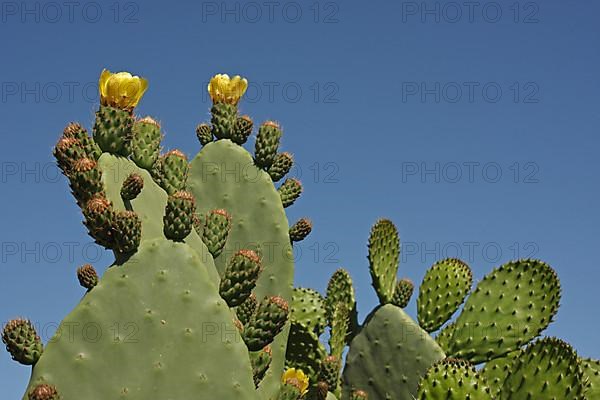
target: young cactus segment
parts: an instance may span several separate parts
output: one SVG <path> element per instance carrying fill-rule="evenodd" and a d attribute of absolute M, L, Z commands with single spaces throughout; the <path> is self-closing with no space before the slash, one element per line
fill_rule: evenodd
<path fill-rule="evenodd" d="M 183 241 L 191 232 L 193 228 L 193 219 L 196 209 L 195 199 L 191 193 L 184 191 L 179 191 L 168 197 L 163 219 L 164 225 L 164 233 L 166 238 L 175 241 Z"/>
<path fill-rule="evenodd" d="M 255 286 L 261 271 L 261 264 L 259 256 L 253 250 L 241 250 L 231 257 L 229 264 L 221 281 L 219 291 L 221 296 L 227 303 L 231 307 L 235 307 L 242 304 L 250 295 Z"/>
<path fill-rule="evenodd" d="M 600 398 L 600 361 L 591 359 L 582 359 L 580 360 L 585 378 L 588 382 L 588 386 L 585 392 L 585 397 L 587 400 L 596 399 Z"/>
<path fill-rule="evenodd" d="M 274 182 L 280 181 L 284 176 L 288 174 L 292 167 L 294 162 L 293 157 L 290 153 L 284 152 L 277 154 L 268 170 L 268 172 Z"/>
<path fill-rule="evenodd" d="M 2 342 L 6 345 L 6 349 L 11 355 L 12 359 L 24 365 L 34 365 L 39 359 L 43 351 L 43 346 L 41 340 L 36 331 L 32 323 L 28 320 L 18 318 L 10 321 L 5 326 L 2 333 Z"/>
<path fill-rule="evenodd" d="M 295 224 L 290 227 L 289 232 L 290 240 L 293 242 L 298 242 L 303 240 L 311 233 L 312 229 L 312 223 L 309 219 L 305 218 L 300 218 Z"/>
<path fill-rule="evenodd" d="M 428 332 L 432 332 L 440 328 L 457 310 L 464 301 L 471 288 L 472 282 L 472 274 L 468 265 L 461 260 L 449 258 L 435 263 L 426 273 L 419 290 L 419 296 L 417 301 L 418 319 L 420 326 Z"/>
<path fill-rule="evenodd" d="M 280 126 L 275 122 L 271 121 L 267 121 L 260 126 L 255 144 L 255 165 L 263 170 L 268 171 L 276 158 L 282 134 Z"/>
<path fill-rule="evenodd" d="M 397 282 L 392 300 L 392 304 L 402 308 L 406 308 L 410 300 L 414 290 L 414 285 L 411 280 L 407 279 L 408 278 L 403 278 Z"/>
<path fill-rule="evenodd" d="M 450 323 L 441 330 L 440 330 L 435 338 L 435 340 L 442 349 L 446 354 L 450 353 L 452 338 L 454 332 L 455 326 L 455 322 Z"/>
<path fill-rule="evenodd" d="M 112 228 L 114 235 L 114 246 L 112 248 L 118 256 L 126 256 L 136 251 L 141 241 L 141 222 L 137 214 L 132 211 L 120 211 L 114 215 L 112 223 Z"/>
<path fill-rule="evenodd" d="M 371 231 L 368 246 L 368 258 L 370 266 L 370 273 L 373 287 L 374 287 L 380 302 L 383 305 L 391 302 L 393 297 L 397 271 L 399 266 L 400 242 L 397 229 L 391 221 L 383 219 L 376 222 Z"/>
<path fill-rule="evenodd" d="M 351 343 L 343 374 L 343 398 L 349 398 L 352 390 L 361 389 L 368 393 L 371 399 L 384 399 L 413 400 L 417 395 L 418 384 L 421 378 L 433 364 L 446 357 L 435 341 L 410 318 L 401 308 L 388 304 L 378 308 L 368 317 L 362 329 L 354 338 Z"/>
<path fill-rule="evenodd" d="M 340 268 L 333 274 L 328 283 L 325 302 L 328 322 L 329 326 L 334 326 L 334 311 L 338 303 L 343 304 L 348 311 L 348 321 L 349 323 L 346 341 L 348 344 L 358 330 L 358 316 L 354 290 L 352 280 L 348 272 L 344 269 Z"/>
<path fill-rule="evenodd" d="M 512 365 L 498 398 L 500 400 L 556 399 L 566 399 L 583 400 L 587 382 L 585 382 L 583 371 L 576 353 L 567 343 L 555 338 L 543 338 L 531 344 L 524 350 L 520 354 Z"/>
<path fill-rule="evenodd" d="M 141 192 L 143 188 L 144 183 L 143 179 L 139 174 L 135 173 L 131 173 L 123 183 L 121 190 L 121 196 L 124 201 L 130 201 L 136 198 Z"/>
<path fill-rule="evenodd" d="M 266 347 L 259 351 L 255 352 L 250 352 L 249 354 L 252 367 L 254 383 L 257 388 L 265 375 L 270 365 L 272 358 L 272 352 L 270 347 L 266 345 Z"/>
<path fill-rule="evenodd" d="M 132 115 L 129 111 L 120 109 L 113 107 L 101 105 L 96 114 L 96 118 L 93 133 L 94 140 L 102 151 L 116 155 L 127 157 L 131 153 L 130 145 L 133 135 L 133 131 L 134 119 Z"/>
<path fill-rule="evenodd" d="M 273 342 L 274 338 L 280 333 L 287 321 L 289 309 L 286 301 L 280 297 L 275 296 L 271 297 L 266 297 L 258 306 L 255 313 L 245 327 L 243 334 L 243 338 L 249 351 L 257 351 Z"/>
<path fill-rule="evenodd" d="M 340 382 L 341 360 L 339 357 L 333 356 L 328 356 L 322 361 L 319 375 L 319 379 L 327 384 L 328 390 L 338 395 L 339 391 Z"/>
<path fill-rule="evenodd" d="M 65 176 L 69 176 L 76 162 L 81 159 L 86 157 L 85 152 L 81 145 L 81 143 L 78 139 L 70 137 L 61 137 L 55 146 L 53 153 L 59 167 Z"/>
<path fill-rule="evenodd" d="M 131 158 L 137 166 L 146 170 L 151 171 L 158 159 L 160 154 L 160 146 L 162 138 L 161 128 L 159 123 L 151 117 L 145 117 L 135 122 L 133 129 L 133 135 L 131 143 Z"/>
<path fill-rule="evenodd" d="M 255 293 L 251 293 L 246 300 L 236 307 L 236 315 L 239 321 L 245 326 L 250 320 L 252 316 L 255 312 L 258 304 Z"/>
<path fill-rule="evenodd" d="M 464 361 L 456 359 L 446 359 L 433 365 L 420 382 L 417 399 L 422 400 L 492 400 L 490 390 L 485 381 L 479 374 L 475 368 L 468 363 Z"/>
<path fill-rule="evenodd" d="M 549 265 L 537 260 L 526 259 L 508 263 L 492 271 L 481 280 L 466 302 L 463 310 L 455 322 L 450 347 L 450 356 L 463 359 L 476 364 L 500 357 L 521 347 L 539 335 L 549 324 L 558 310 L 560 298 L 560 284 L 555 272 Z"/>
<path fill-rule="evenodd" d="M 89 291 L 93 288 L 98 284 L 98 276 L 96 271 L 93 266 L 89 264 L 85 264 L 77 269 L 77 277 L 80 285 Z"/>
<path fill-rule="evenodd" d="M 202 146 L 204 146 L 209 143 L 213 141 L 213 136 L 211 127 L 207 124 L 204 123 L 200 124 L 196 127 L 196 135 Z"/>
<path fill-rule="evenodd" d="M 189 167 L 187 157 L 180 150 L 171 150 L 159 159 L 156 167 L 159 168 L 158 174 L 159 176 L 159 184 L 170 196 L 179 191 L 185 190 Z"/>
<path fill-rule="evenodd" d="M 326 318 L 325 301 L 321 294 L 314 290 L 306 288 L 293 288 L 292 300 L 290 306 L 291 310 L 290 315 L 290 321 L 297 322 L 303 325 L 319 336 L 323 333 L 327 322 Z"/>
<path fill-rule="evenodd" d="M 336 358 L 341 359 L 344 349 L 348 332 L 349 324 L 349 311 L 345 303 L 337 303 L 334 309 L 330 327 L 330 336 L 329 340 L 330 354 Z M 337 389 L 337 386 L 333 387 Z"/>
<path fill-rule="evenodd" d="M 253 121 L 248 115 L 244 115 L 237 118 L 233 130 L 231 137 L 231 140 L 235 143 L 239 145 L 243 145 L 247 140 L 252 133 L 253 127 Z"/>
<path fill-rule="evenodd" d="M 34 389 L 29 392 L 28 396 L 28 400 L 60 400 L 61 398 L 57 390 L 54 386 L 45 384 L 38 384 Z"/>
<path fill-rule="evenodd" d="M 206 216 L 205 223 L 202 232 L 202 240 L 214 258 L 218 257 L 221 253 L 226 243 L 231 227 L 231 215 L 226 210 L 220 209 L 210 211 Z"/>
<path fill-rule="evenodd" d="M 286 365 L 292 367 L 302 369 L 310 379 L 312 385 L 316 385 L 319 379 L 319 374 L 322 362 L 326 356 L 326 350 L 319 340 L 319 337 L 309 328 L 300 323 L 292 321 L 286 352 Z"/>
<path fill-rule="evenodd" d="M 284 208 L 291 206 L 300 196 L 303 189 L 301 183 L 297 179 L 293 178 L 289 178 L 284 181 L 284 183 L 279 187 L 278 191 L 280 195 L 282 204 Z"/>
<path fill-rule="evenodd" d="M 103 192 L 102 178 L 102 174 L 99 169 L 96 161 L 86 158 L 81 158 L 73 166 L 70 176 L 70 185 L 74 196 L 82 207 L 94 196 Z"/>

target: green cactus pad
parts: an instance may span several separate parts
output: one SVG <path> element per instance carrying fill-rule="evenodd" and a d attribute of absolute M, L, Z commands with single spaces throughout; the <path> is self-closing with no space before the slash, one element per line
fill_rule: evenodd
<path fill-rule="evenodd" d="M 401 308 L 405 308 L 408 304 L 412 296 L 414 289 L 414 285 L 411 280 L 407 279 L 408 278 L 403 278 L 397 282 L 392 300 L 392 304 L 393 304 Z"/>
<path fill-rule="evenodd" d="M 371 313 L 359 334 L 355 336 L 351 343 L 343 375 L 343 397 L 349 398 L 352 391 L 359 389 L 368 393 L 370 399 L 380 399 L 413 400 L 417 394 L 418 384 L 421 378 L 433 364 L 445 358 L 444 353 L 430 336 L 423 330 L 399 307 L 390 304 L 379 307 Z"/>
<path fill-rule="evenodd" d="M 468 299 L 462 312 L 456 320 L 450 346 L 449 356 L 464 359 L 476 364 L 500 357 L 521 347 L 539 335 L 552 320 L 559 307 L 560 293 L 560 284 L 555 272 L 545 263 L 535 260 L 520 260 L 508 263 L 486 275 Z"/>
<path fill-rule="evenodd" d="M 445 353 L 449 353 L 451 345 L 452 337 L 455 326 L 454 321 L 446 326 L 440 331 L 438 333 L 435 339 L 438 344 L 442 349 Z"/>
<path fill-rule="evenodd" d="M 528 400 L 533 399 L 546 400 L 563 399 L 584 400 L 584 391 L 586 386 L 583 371 L 576 353 L 569 345 L 559 339 L 551 338 L 543 338 L 529 345 L 515 360 L 500 392 L 498 400 Z"/>
<path fill-rule="evenodd" d="M 150 171 L 158 159 L 160 152 L 160 145 L 162 138 L 161 128 L 157 121 L 149 117 L 142 118 L 144 119 L 136 121 L 133 127 L 133 135 L 131 143 L 131 158 L 137 166 L 146 170 Z"/>
<path fill-rule="evenodd" d="M 349 312 L 345 303 L 336 303 L 331 320 L 329 344 L 330 350 L 330 354 L 341 359 L 345 347 L 349 326 Z"/>
<path fill-rule="evenodd" d="M 322 334 L 327 324 L 325 306 L 325 300 L 321 294 L 314 290 L 305 288 L 294 288 L 292 295 L 292 300 L 290 304 L 290 317 L 291 321 L 300 323 L 312 331 L 318 336 Z"/>
<path fill-rule="evenodd" d="M 196 135 L 202 146 L 203 146 L 211 142 L 212 142 L 213 138 L 212 130 L 210 126 L 208 124 L 202 123 L 203 124 L 199 124 L 196 128 Z"/>
<path fill-rule="evenodd" d="M 349 322 L 347 338 L 347 344 L 358 330 L 358 318 L 357 309 L 353 284 L 351 277 L 345 269 L 341 268 L 334 272 L 328 283 L 326 294 L 326 309 L 329 326 L 333 325 L 333 314 L 336 304 L 340 303 L 344 304 L 349 311 Z"/>
<path fill-rule="evenodd" d="M 164 216 L 168 197 L 164 190 L 153 180 L 149 172 L 136 166 L 132 161 L 105 153 L 98 160 L 99 166 L 103 173 L 102 178 L 104 189 L 107 197 L 116 211 L 130 208 L 134 210 L 142 222 L 142 241 L 156 239 L 164 239 L 164 233 L 163 218 L 156 216 Z M 208 266 L 208 272 L 214 283 L 218 285 L 219 277 L 212 258 L 206 247 L 196 232 L 191 232 L 185 239 L 185 243 L 191 246 Z M 124 181 L 132 173 L 139 174 L 145 182 L 143 190 L 136 198 L 126 205 L 121 197 L 120 191 Z"/>
<path fill-rule="evenodd" d="M 458 309 L 465 299 L 471 289 L 472 281 L 472 274 L 468 265 L 460 260 L 450 258 L 435 263 L 426 273 L 419 290 L 419 294 L 417 302 L 418 320 L 421 327 L 427 331 L 432 332 L 440 328 Z"/>
<path fill-rule="evenodd" d="M 230 310 L 218 294 L 216 287 L 206 273 L 208 265 L 186 244 L 157 239 L 143 242 L 137 253 L 122 265 L 116 265 L 108 269 L 99 283 L 66 318 L 34 368 L 27 393 L 36 385 L 44 383 L 54 385 L 64 399 L 104 400 L 109 399 L 186 399 L 193 392 L 195 399 L 256 399 L 250 365 L 246 349 L 232 321 Z M 97 378 L 105 375 L 110 369 L 109 381 Z"/>
<path fill-rule="evenodd" d="M 373 287 L 374 287 L 380 302 L 383 305 L 391 302 L 393 298 L 394 289 L 396 282 L 396 276 L 399 264 L 400 246 L 399 236 L 396 228 L 392 222 L 388 220 L 383 219 L 376 222 L 371 231 L 368 246 L 369 252 L 368 256 L 370 267 L 370 273 Z"/>
<path fill-rule="evenodd" d="M 274 182 L 280 181 L 284 176 L 288 174 L 292 167 L 294 162 L 293 157 L 290 153 L 284 152 L 276 155 L 274 160 L 270 167 L 269 166 L 268 172 Z"/>
<path fill-rule="evenodd" d="M 251 118 L 246 115 L 242 115 L 244 116 L 237 117 L 232 134 L 231 140 L 239 145 L 243 145 L 247 140 L 252 133 L 253 127 L 253 122 Z"/>
<path fill-rule="evenodd" d="M 278 124 L 272 121 L 267 121 L 260 126 L 255 143 L 255 156 L 254 158 L 256 166 L 264 170 L 268 170 L 271 166 L 276 157 L 282 132 Z"/>
<path fill-rule="evenodd" d="M 229 140 L 220 140 L 205 145 L 199 154 L 191 161 L 188 183 L 190 191 L 196 196 L 199 215 L 202 220 L 213 209 L 226 209 L 232 216 L 232 225 L 222 254 L 214 260 L 221 275 L 226 267 L 227 258 L 240 249 L 248 249 L 256 251 L 261 257 L 263 269 L 254 291 L 258 299 L 278 295 L 290 302 L 293 278 L 293 255 L 288 233 L 289 224 L 278 194 L 268 174 L 255 167 L 252 157 L 245 149 Z M 260 395 L 264 398 L 273 398 L 279 389 L 284 364 L 285 346 L 287 342 L 287 327 L 282 334 L 278 335 L 271 347 L 273 351 L 273 360 L 271 366 L 259 388 Z"/>
<path fill-rule="evenodd" d="M 585 392 L 585 396 L 586 400 L 600 399 L 600 361 L 591 359 L 582 359 L 580 360 L 583 370 L 584 376 L 587 380 L 589 384 Z"/>
<path fill-rule="evenodd" d="M 417 399 L 422 400 L 492 400 L 489 387 L 473 366 L 464 361 L 455 359 L 445 359 L 432 366 L 420 382 Z"/>
<path fill-rule="evenodd" d="M 127 157 L 130 153 L 130 145 L 133 135 L 132 128 L 133 130 L 134 120 L 131 114 L 127 111 L 108 106 L 101 106 L 96 114 L 96 118 L 93 133 L 93 137 L 95 142 L 103 152 Z"/>
<path fill-rule="evenodd" d="M 253 250 L 241 250 L 231 257 L 229 264 L 221 281 L 219 289 L 221 297 L 225 300 L 230 307 L 235 307 L 242 304 L 250 295 L 255 286 L 258 279 L 261 268 L 260 258 Z"/>
<path fill-rule="evenodd" d="M 485 379 L 489 386 L 492 394 L 495 399 L 498 396 L 501 389 L 507 376 L 510 372 L 515 359 L 520 353 L 520 351 L 516 351 L 504 356 L 487 362 L 480 372 Z"/>
<path fill-rule="evenodd" d="M 2 340 L 6 347 L 6 350 L 10 353 L 13 360 L 25 365 L 33 365 L 38 361 L 43 351 L 43 346 L 39 337 L 32 323 L 28 320 L 19 318 L 9 321 L 4 327 L 2 333 Z"/>
<path fill-rule="evenodd" d="M 292 368 L 301 369 L 309 378 L 310 385 L 316 385 L 318 381 L 321 367 L 321 363 L 326 356 L 326 351 L 313 330 L 297 322 L 292 321 L 286 354 L 286 366 Z"/>

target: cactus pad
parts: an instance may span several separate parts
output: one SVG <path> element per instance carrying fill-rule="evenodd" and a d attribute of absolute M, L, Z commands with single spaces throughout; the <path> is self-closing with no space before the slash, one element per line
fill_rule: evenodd
<path fill-rule="evenodd" d="M 413 400 L 417 393 L 418 384 L 421 378 L 434 363 L 442 359 L 446 356 L 432 338 L 423 330 L 399 307 L 389 304 L 378 308 L 368 317 L 360 333 L 352 340 L 346 362 L 346 366 L 343 373 L 343 397 L 350 396 L 351 391 L 359 389 L 368 393 L 370 399 L 384 399 Z"/>
<path fill-rule="evenodd" d="M 432 332 L 438 329 L 453 315 L 464 301 L 471 288 L 472 282 L 472 274 L 470 269 L 467 264 L 457 259 L 446 259 L 436 263 L 427 271 L 419 290 L 419 296 L 417 301 L 418 319 L 420 326 L 428 332 Z"/>
<path fill-rule="evenodd" d="M 420 383 L 417 399 L 422 400 L 492 400 L 489 388 L 474 367 L 464 361 L 456 359 L 445 359 L 431 367 Z"/>
<path fill-rule="evenodd" d="M 369 252 L 368 257 L 370 265 L 370 273 L 372 280 L 372 284 L 382 305 L 386 304 L 391 302 L 393 297 L 400 252 L 400 242 L 398 233 L 396 228 L 391 221 L 383 219 L 378 221 L 372 228 L 368 245 Z"/>
<path fill-rule="evenodd" d="M 517 349 L 539 335 L 552 320 L 559 307 L 560 293 L 560 284 L 555 272 L 546 264 L 540 261 L 527 259 L 511 262 L 500 267 L 485 276 L 468 299 L 462 312 L 456 320 L 450 345 L 450 356 L 465 359 L 473 363 L 479 363 L 499 357 Z"/>
<path fill-rule="evenodd" d="M 291 314 L 290 315 L 291 321 L 298 322 L 319 336 L 323 333 L 327 322 L 325 314 L 325 301 L 322 295 L 315 290 L 303 288 L 294 288 L 292 295 L 291 310 Z"/>

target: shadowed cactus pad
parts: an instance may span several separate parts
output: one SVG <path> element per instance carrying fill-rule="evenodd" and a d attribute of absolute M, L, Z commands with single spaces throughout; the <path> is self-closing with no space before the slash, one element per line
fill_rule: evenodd
<path fill-rule="evenodd" d="M 484 379 L 479 374 L 474 367 L 464 361 L 456 359 L 445 359 L 431 367 L 420 383 L 417 399 L 422 400 L 492 400 L 492 397 Z"/>
<path fill-rule="evenodd" d="M 309 219 L 305 218 L 300 218 L 295 224 L 291 226 L 289 232 L 290 240 L 293 242 L 298 242 L 303 240 L 309 235 L 312 230 L 312 223 Z"/>
<path fill-rule="evenodd" d="M 467 264 L 457 259 L 446 259 L 436 263 L 427 271 L 419 290 L 419 296 L 417 301 L 418 319 L 420 326 L 427 331 L 430 332 L 437 330 L 456 312 L 465 299 L 471 289 L 472 281 L 472 274 L 470 269 Z"/>
<path fill-rule="evenodd" d="M 121 197 L 126 201 L 130 201 L 136 198 L 142 191 L 144 182 L 142 177 L 136 173 L 131 173 L 123 183 L 121 190 Z"/>
<path fill-rule="evenodd" d="M 560 285 L 554 270 L 541 261 L 527 259 L 508 263 L 486 275 L 468 299 L 454 326 L 450 347 L 450 356 L 465 359 L 473 363 L 479 363 L 499 357 L 517 349 L 539 335 L 541 331 L 548 326 L 559 307 L 560 293 Z"/>
<path fill-rule="evenodd" d="M 179 191 L 168 197 L 163 220 L 164 224 L 164 233 L 166 238 L 176 241 L 183 241 L 191 232 L 193 228 L 193 220 L 196 209 L 195 199 L 191 193 L 184 191 Z"/>
<path fill-rule="evenodd" d="M 243 338 L 247 346 L 249 351 L 257 351 L 270 344 L 281 331 L 287 320 L 289 309 L 287 302 L 281 297 L 268 297 L 258 304 L 257 309 L 244 329 Z"/>
<path fill-rule="evenodd" d="M 586 400 L 600 398 L 600 360 L 587 359 L 582 359 L 581 362 L 585 379 L 587 379 L 589 384 L 585 392 Z"/>
<path fill-rule="evenodd" d="M 220 283 L 220 295 L 226 301 L 230 307 L 234 307 L 240 305 L 249 297 L 257 282 L 261 268 L 260 258 L 253 250 L 241 250 L 232 256 L 224 275 Z"/>
<path fill-rule="evenodd" d="M 401 308 L 405 308 L 408 304 L 410 300 L 414 290 L 414 285 L 411 280 L 404 278 L 397 282 L 392 300 L 392 304 L 393 304 Z"/>

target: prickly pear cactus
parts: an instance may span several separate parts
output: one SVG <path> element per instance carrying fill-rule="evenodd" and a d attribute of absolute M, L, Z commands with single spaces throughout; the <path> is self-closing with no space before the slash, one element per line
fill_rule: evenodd
<path fill-rule="evenodd" d="M 99 83 L 101 98 L 92 136 L 79 124 L 69 123 L 53 152 L 82 211 L 87 231 L 98 244 L 113 251 L 116 260 L 100 278 L 91 264 L 77 269 L 77 279 L 88 292 L 65 319 L 45 349 L 30 321 L 19 319 L 6 324 L 2 338 L 14 360 L 34 367 L 24 399 L 190 399 L 275 399 L 281 395 L 289 309 L 293 272 L 290 232 L 297 241 L 309 234 L 310 226 L 303 222 L 294 229 L 289 228 L 284 208 L 297 199 L 302 188 L 297 180 L 283 192 L 274 188 L 272 174 L 281 179 L 291 166 L 291 156 L 270 175 L 271 163 L 281 158 L 277 154 L 281 131 L 276 123 L 265 122 L 254 158 L 241 146 L 252 132 L 252 119 L 237 116 L 237 105 L 247 86 L 245 78 L 216 75 L 208 87 L 213 103 L 213 123 L 196 131 L 204 147 L 189 165 L 186 155 L 176 149 L 160 156 L 161 124 L 149 117 L 135 120 L 134 109 L 147 88 L 147 80 L 124 73 L 103 72 Z M 246 172 L 225 180 L 221 174 L 242 166 Z"/>

